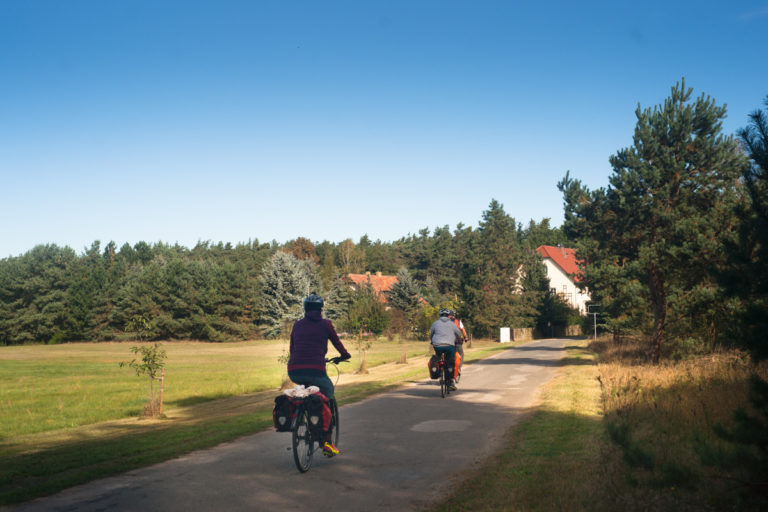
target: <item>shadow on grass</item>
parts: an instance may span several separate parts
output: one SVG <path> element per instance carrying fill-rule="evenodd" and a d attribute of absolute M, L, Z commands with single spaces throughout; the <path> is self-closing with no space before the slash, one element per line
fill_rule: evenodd
<path fill-rule="evenodd" d="M 271 424 L 271 411 L 181 425 L 173 424 L 164 425 L 160 423 L 104 426 L 105 434 L 96 438 L 83 434 L 76 434 L 65 442 L 31 453 L 2 453 L 3 463 L 0 469 L 0 504 L 11 504 L 54 493 L 69 487 L 163 461 L 198 449 L 207 448 L 235 438 L 262 430 Z"/>

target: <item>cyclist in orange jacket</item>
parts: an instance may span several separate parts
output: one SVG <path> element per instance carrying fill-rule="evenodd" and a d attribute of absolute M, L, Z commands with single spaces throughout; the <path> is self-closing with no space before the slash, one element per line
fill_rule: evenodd
<path fill-rule="evenodd" d="M 456 351 L 460 356 L 460 361 L 457 376 L 455 380 L 458 383 L 460 379 L 462 366 L 464 361 L 464 352 L 463 345 L 467 340 L 468 338 L 462 322 L 457 317 L 456 310 L 450 310 L 449 318 L 451 319 L 462 334 L 462 338 L 456 342 Z"/>

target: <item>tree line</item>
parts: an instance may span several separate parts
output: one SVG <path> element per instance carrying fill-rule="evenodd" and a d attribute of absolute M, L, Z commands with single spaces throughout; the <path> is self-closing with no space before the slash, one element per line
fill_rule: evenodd
<path fill-rule="evenodd" d="M 356 241 L 314 243 L 303 236 L 282 244 L 253 241 L 238 244 L 201 242 L 191 249 L 175 244 L 138 242 L 134 245 L 95 242 L 80 255 L 70 248 L 50 244 L 37 246 L 21 256 L 0 259 L 0 344 L 9 344 L 136 339 L 187 339 L 225 341 L 286 335 L 291 322 L 301 315 L 301 300 L 312 290 L 326 297 L 326 315 L 335 320 L 340 330 L 423 336 L 442 305 L 457 309 L 476 336 L 493 336 L 500 325 L 535 327 L 539 323 L 569 321 L 575 314 L 550 293 L 543 265 L 535 250 L 538 245 L 566 243 L 562 230 L 550 226 L 548 218 L 525 226 L 516 223 L 494 199 L 476 229 L 459 223 L 453 231 L 447 226 L 423 230 L 393 242 L 371 241 L 367 235 Z M 346 274 L 367 272 L 398 275 L 399 281 L 383 303 L 368 286 L 350 287 Z"/>
<path fill-rule="evenodd" d="M 557 185 L 564 197 L 563 228 L 552 228 L 548 220 L 519 224 L 493 199 L 476 226 L 426 228 L 392 242 L 372 241 L 367 235 L 355 241 L 317 243 L 301 237 L 282 244 L 253 241 L 236 244 L 201 242 L 191 249 L 176 245 L 139 243 L 120 247 L 95 243 L 81 255 L 67 247 L 41 245 L 20 256 L 0 260 L 0 344 L 134 338 L 153 339 L 194 339 L 220 341 L 284 335 L 291 322 L 301 314 L 301 298 L 313 290 L 327 298 L 326 314 L 343 330 L 422 336 L 442 305 L 456 309 L 475 336 L 495 336 L 499 326 L 540 327 L 578 322 L 578 315 L 550 292 L 543 265 L 534 248 L 542 244 L 575 246 L 582 268 L 579 284 L 588 290 L 602 327 L 619 339 L 625 335 L 648 336 L 650 359 L 695 352 L 702 353 L 721 345 L 743 345 L 760 358 L 768 356 L 764 335 L 768 328 L 768 113 L 756 109 L 735 137 L 721 131 L 727 109 L 705 94 L 695 98 L 682 80 L 660 106 L 638 109 L 633 144 L 610 157 L 609 185 L 592 191 L 568 173 Z M 383 302 L 365 285 L 352 290 L 343 276 L 367 271 L 398 275 L 398 282 Z"/>

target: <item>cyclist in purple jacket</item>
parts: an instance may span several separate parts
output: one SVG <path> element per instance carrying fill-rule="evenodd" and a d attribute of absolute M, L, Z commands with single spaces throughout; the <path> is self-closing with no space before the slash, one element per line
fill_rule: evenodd
<path fill-rule="evenodd" d="M 322 318 L 323 299 L 316 293 L 312 293 L 304 299 L 305 316 L 294 323 L 290 337 L 289 359 L 287 367 L 289 377 L 294 383 L 306 386 L 317 386 L 324 395 L 330 400 L 334 398 L 334 386 L 326 372 L 326 357 L 329 339 L 340 354 L 339 360 L 346 360 L 352 357 L 341 342 L 330 320 Z M 326 440 L 324 446 L 324 453 L 331 456 L 336 455 L 340 452 L 331 442 L 331 430 L 326 435 Z"/>

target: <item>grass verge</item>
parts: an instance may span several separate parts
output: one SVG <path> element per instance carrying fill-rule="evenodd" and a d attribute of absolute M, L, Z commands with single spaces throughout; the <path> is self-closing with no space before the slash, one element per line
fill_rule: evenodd
<path fill-rule="evenodd" d="M 596 364 L 566 366 L 544 391 L 540 405 L 525 421 L 509 430 L 503 448 L 454 489 L 454 493 L 427 510 L 434 512 L 489 510 L 520 511 L 679 511 L 768 510 L 768 478 L 766 442 L 768 435 L 768 394 L 764 388 L 761 400 L 749 399 L 755 377 L 768 378 L 768 364 L 754 365 L 739 351 L 725 351 L 652 365 L 645 360 L 645 348 L 639 340 L 616 343 L 606 340 L 574 342 L 568 357 L 592 359 Z"/>
<path fill-rule="evenodd" d="M 453 495 L 429 509 L 434 512 L 489 510 L 521 511 L 552 510 L 595 510 L 595 494 L 601 492 L 595 485 L 595 476 L 601 473 L 600 447 L 603 440 L 600 410 L 600 389 L 596 378 L 597 370 L 595 365 L 568 365 L 547 387 L 542 395 L 540 404 L 528 418 L 507 433 L 504 447 L 483 465 L 469 478 L 455 487 Z M 585 341 L 573 341 L 569 349 L 568 358 L 592 360 L 594 356 L 587 350 Z"/>

